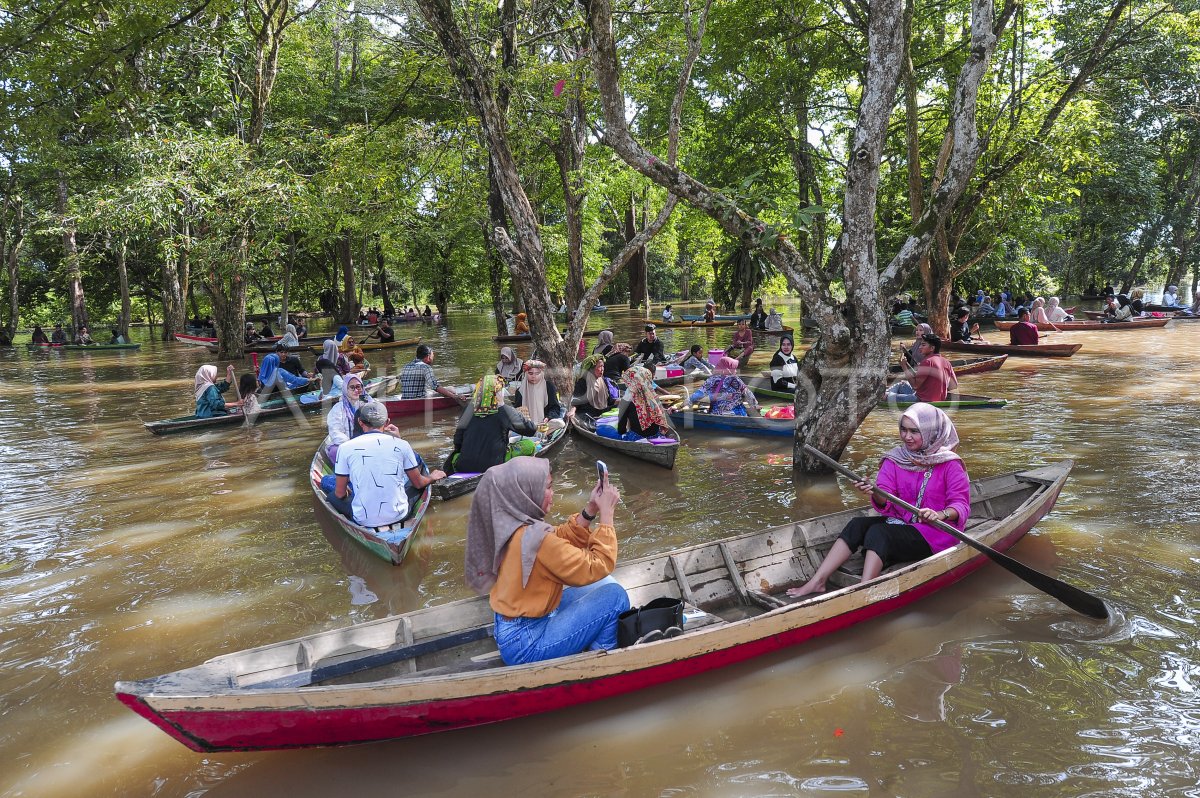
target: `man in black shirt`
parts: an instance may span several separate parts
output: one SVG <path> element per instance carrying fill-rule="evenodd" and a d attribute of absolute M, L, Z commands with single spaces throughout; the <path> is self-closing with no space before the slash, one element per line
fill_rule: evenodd
<path fill-rule="evenodd" d="M 665 355 L 662 341 L 657 338 L 655 324 L 645 324 L 645 336 L 638 344 L 634 351 L 635 359 L 640 359 L 643 364 L 652 369 L 659 363 L 664 363 L 668 360 Z"/>

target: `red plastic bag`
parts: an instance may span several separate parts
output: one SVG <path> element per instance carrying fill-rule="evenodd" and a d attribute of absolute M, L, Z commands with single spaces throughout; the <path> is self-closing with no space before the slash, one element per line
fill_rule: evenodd
<path fill-rule="evenodd" d="M 795 420 L 794 410 L 794 406 L 790 405 L 784 405 L 782 406 L 774 406 L 767 409 L 763 414 L 766 418 L 778 420 Z"/>

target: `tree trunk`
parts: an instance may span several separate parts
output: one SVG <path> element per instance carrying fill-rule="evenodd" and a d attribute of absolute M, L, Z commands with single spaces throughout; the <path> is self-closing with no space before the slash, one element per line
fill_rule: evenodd
<path fill-rule="evenodd" d="M 395 308 L 390 297 L 390 290 L 386 268 L 386 263 L 380 235 L 374 236 L 377 277 L 382 298 L 384 316 L 389 317 L 395 314 Z"/>
<path fill-rule="evenodd" d="M 690 302 L 690 293 L 691 265 L 689 253 L 686 246 L 686 240 L 681 239 L 679 243 L 679 258 L 681 266 L 681 277 L 680 296 L 681 302 Z"/>
<path fill-rule="evenodd" d="M 118 277 L 121 303 L 121 309 L 116 325 L 116 330 L 119 335 L 124 336 L 128 341 L 131 312 L 131 301 L 127 268 L 127 239 L 121 238 L 114 249 L 114 254 Z"/>
<path fill-rule="evenodd" d="M 76 241 L 75 220 L 68 217 L 68 187 L 65 175 L 60 170 L 57 174 L 57 185 L 56 208 L 63 228 L 61 238 L 63 246 L 64 264 L 68 282 L 68 297 L 70 302 L 73 328 L 71 332 L 73 340 L 82 327 L 89 326 L 86 308 L 86 300 L 83 287 L 80 261 Z"/>
<path fill-rule="evenodd" d="M 23 199 L 14 193 L 15 180 L 10 180 L 9 190 L 5 198 L 5 217 L 2 221 L 3 228 L 0 232 L 0 254 L 4 256 L 8 281 L 8 317 L 6 329 L 11 339 L 16 333 L 19 323 L 19 254 L 24 238 L 25 232 L 23 222 Z M 11 208 L 11 222 L 8 212 Z"/>
<path fill-rule="evenodd" d="M 202 284 L 212 303 L 218 341 L 218 357 L 222 359 L 240 358 L 244 355 L 245 339 L 245 314 L 247 287 L 242 275 L 248 262 L 248 246 L 249 230 L 244 230 L 236 241 L 238 260 L 229 279 L 213 271 Z"/>
<path fill-rule="evenodd" d="M 489 285 L 496 331 L 499 336 L 508 335 L 507 318 L 503 290 L 503 280 L 506 269 L 499 252 L 495 247 L 487 230 L 485 228 L 485 247 L 489 255 Z M 506 220 L 503 199 L 500 192 L 499 182 L 495 174 L 495 166 L 489 158 L 488 174 L 489 178 L 488 207 L 489 211 L 489 223 L 492 229 L 506 229 Z"/>
<path fill-rule="evenodd" d="M 636 309 L 644 301 L 647 294 L 647 279 L 646 250 L 642 246 L 632 256 L 627 267 L 629 283 L 629 309 Z M 631 194 L 629 202 L 625 210 L 624 228 L 623 232 L 626 243 L 632 241 L 638 233 L 635 204 L 636 196 Z"/>
<path fill-rule="evenodd" d="M 279 325 L 281 331 L 286 330 L 286 326 L 289 322 L 291 281 L 296 255 L 296 237 L 294 232 L 287 235 L 287 254 L 284 262 L 283 283 Z"/>
<path fill-rule="evenodd" d="M 177 255 L 172 254 L 165 258 L 161 268 L 162 291 L 161 292 L 164 315 L 164 320 L 162 332 L 162 340 L 167 341 L 174 340 L 176 335 L 185 329 L 184 307 L 181 287 L 179 281 L 179 269 L 177 263 Z"/>
<path fill-rule="evenodd" d="M 351 237 L 348 233 L 342 233 L 335 243 L 335 251 L 342 279 L 342 296 L 337 319 L 344 324 L 353 323 L 357 317 L 358 307 L 355 283 L 355 276 Z"/>

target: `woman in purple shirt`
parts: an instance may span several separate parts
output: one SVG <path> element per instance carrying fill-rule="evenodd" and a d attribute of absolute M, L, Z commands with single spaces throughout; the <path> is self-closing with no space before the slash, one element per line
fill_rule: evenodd
<path fill-rule="evenodd" d="M 888 565 L 921 559 L 953 546 L 959 541 L 929 524 L 934 521 L 943 521 L 960 530 L 964 530 L 970 507 L 970 488 L 968 475 L 960 457 L 954 452 L 960 442 L 952 422 L 944 412 L 927 403 L 916 403 L 904 412 L 899 423 L 901 444 L 885 454 L 875 485 L 865 481 L 856 484 L 856 488 L 871 499 L 871 507 L 880 515 L 855 517 L 847 524 L 812 578 L 802 586 L 786 591 L 792 597 L 824 592 L 828 577 L 859 549 L 866 549 L 862 581 L 873 579 Z M 919 508 L 915 515 L 873 493 L 876 486 Z"/>

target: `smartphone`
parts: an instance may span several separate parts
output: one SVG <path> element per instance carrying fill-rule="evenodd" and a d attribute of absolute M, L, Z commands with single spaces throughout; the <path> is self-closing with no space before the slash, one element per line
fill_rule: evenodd
<path fill-rule="evenodd" d="M 602 485 L 607 484 L 608 478 L 608 466 L 601 460 L 597 460 L 596 463 L 597 474 L 599 480 Z"/>

